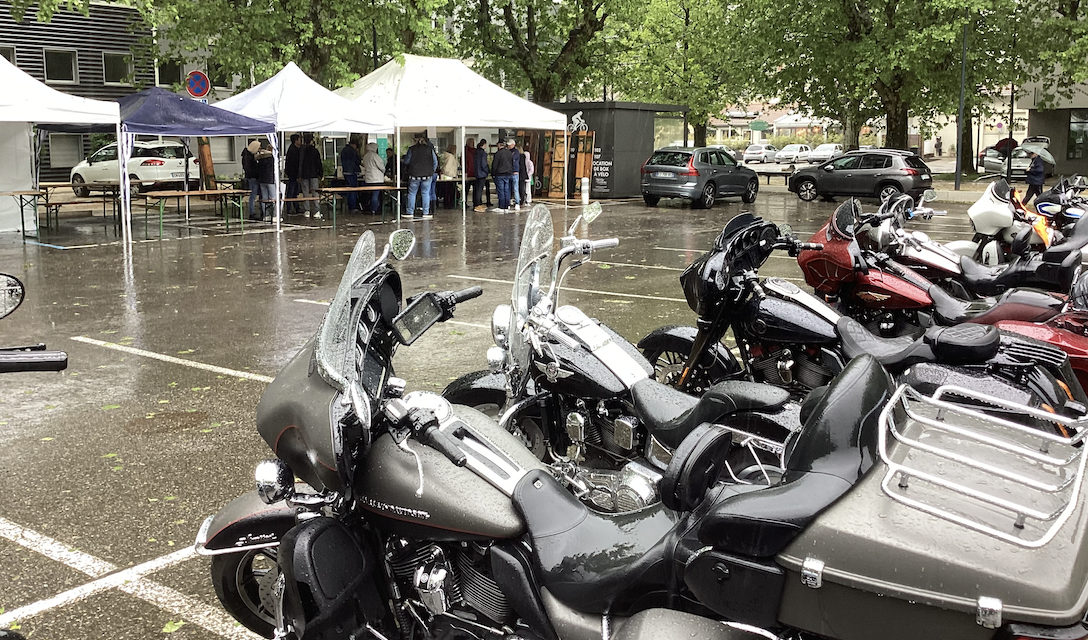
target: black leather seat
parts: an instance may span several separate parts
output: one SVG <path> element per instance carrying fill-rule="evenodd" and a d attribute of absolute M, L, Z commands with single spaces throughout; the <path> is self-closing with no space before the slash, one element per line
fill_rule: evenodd
<path fill-rule="evenodd" d="M 677 521 L 677 515 L 660 504 L 627 514 L 602 514 L 591 511 L 565 488 L 548 472 L 537 469 L 529 472 L 516 486 L 512 498 L 514 504 L 525 520 L 527 530 L 532 540 L 532 551 L 541 585 L 562 602 L 578 605 L 578 610 L 589 613 L 603 613 L 630 603 L 646 595 L 647 590 L 667 583 L 667 552 L 672 546 L 670 534 Z"/>
<path fill-rule="evenodd" d="M 726 381 L 714 385 L 698 399 L 652 379 L 645 379 L 635 384 L 631 389 L 632 401 L 637 416 L 660 442 L 671 449 L 675 449 L 689 433 L 701 424 L 719 422 L 722 417 L 736 412 L 756 410 L 775 410 L 782 407 L 789 399 L 789 394 L 786 390 L 773 386 L 743 381 Z"/>
<path fill-rule="evenodd" d="M 967 321 L 972 317 L 981 313 L 995 304 L 993 299 L 970 302 L 956 298 L 934 284 L 927 292 L 933 302 L 933 311 L 935 322 L 942 325 L 955 325 Z"/>
<path fill-rule="evenodd" d="M 947 364 L 974 364 L 986 362 L 997 354 L 1000 347 L 1000 332 L 995 326 L 967 323 L 950 327 L 931 327 L 915 341 L 908 338 L 881 338 L 868 331 L 863 325 L 848 317 L 842 317 L 836 325 L 842 341 L 843 352 L 849 359 L 868 354 L 889 370 L 898 371 L 920 362 L 937 362 Z"/>
<path fill-rule="evenodd" d="M 787 445 L 785 453 L 785 471 L 779 484 L 759 490 L 737 494 L 727 494 L 711 507 L 703 519 L 698 532 L 699 541 L 727 552 L 762 558 L 776 555 L 823 510 L 849 490 L 872 466 L 878 457 L 879 415 L 893 390 L 891 378 L 873 357 L 863 356 L 853 360 L 831 384 L 798 434 Z"/>

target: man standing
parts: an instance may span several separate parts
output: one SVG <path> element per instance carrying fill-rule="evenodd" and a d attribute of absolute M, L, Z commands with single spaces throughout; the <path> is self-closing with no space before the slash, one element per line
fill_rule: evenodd
<path fill-rule="evenodd" d="M 415 136 L 415 144 L 406 151 L 403 162 L 406 166 L 409 180 L 407 199 L 407 216 L 419 219 L 429 219 L 433 217 L 430 213 L 430 195 L 432 179 L 437 169 L 438 161 L 436 156 L 424 133 L 420 133 Z M 414 216 L 416 193 L 420 193 L 422 208 L 422 216 Z"/>
<path fill-rule="evenodd" d="M 468 190 L 474 190 L 475 180 L 475 142 L 474 138 L 467 138 L 464 150 L 465 190 L 464 198 L 466 203 L 468 202 Z M 474 194 L 473 198 L 474 206 L 476 199 Z"/>
<path fill-rule="evenodd" d="M 386 161 L 377 154 L 378 146 L 376 142 L 369 142 L 366 147 L 366 152 L 363 157 L 363 170 L 364 184 L 367 186 L 382 186 L 384 182 L 384 178 L 386 170 Z M 381 191 L 375 190 L 371 192 L 370 203 L 370 212 L 376 214 L 380 212 L 380 201 Z"/>
<path fill-rule="evenodd" d="M 260 190 L 258 176 L 258 167 L 255 159 L 255 155 L 260 149 L 260 142 L 253 139 L 241 153 L 241 163 L 246 184 L 250 191 L 248 206 L 248 218 L 251 220 L 260 220 L 260 215 L 255 209 L 256 202 L 260 196 Z"/>
<path fill-rule="evenodd" d="M 1026 181 L 1028 188 L 1025 194 L 1022 203 L 1027 204 L 1033 198 L 1041 194 L 1043 185 L 1045 180 L 1045 169 L 1043 160 L 1039 155 L 1032 151 L 1028 151 L 1028 156 L 1032 159 L 1026 175 Z"/>
<path fill-rule="evenodd" d="M 510 178 L 510 189 L 511 199 L 514 211 L 520 211 L 520 206 L 521 200 L 519 184 L 522 170 L 522 160 L 521 155 L 517 148 L 515 139 L 512 138 L 508 140 L 508 145 L 510 149 L 513 163 L 513 173 Z"/>
<path fill-rule="evenodd" d="M 276 187 L 275 180 L 275 159 L 270 142 L 266 140 L 260 143 L 260 148 L 255 155 L 259 184 L 260 182 L 262 216 L 258 219 L 263 220 L 267 219 L 273 221 L 275 216 Z"/>
<path fill-rule="evenodd" d="M 488 199 L 488 203 L 484 203 L 483 195 L 486 189 L 488 196 L 490 195 L 487 179 L 489 172 L 486 147 L 487 143 L 486 139 L 481 139 L 478 144 L 474 154 L 474 172 L 469 175 L 474 175 L 475 181 L 473 193 L 474 211 L 483 213 L 490 204 L 490 197 Z"/>
<path fill-rule="evenodd" d="M 298 172 L 299 158 L 302 140 L 301 136 L 297 133 L 290 136 L 290 144 L 287 150 L 285 159 L 286 189 L 285 199 L 290 199 L 298 197 L 299 193 Z M 287 204 L 283 213 L 287 214 L 287 208 L 291 208 L 293 213 L 301 213 L 301 208 L 297 202 Z"/>
<path fill-rule="evenodd" d="M 358 187 L 358 175 L 361 169 L 361 160 L 358 150 L 359 143 L 356 137 L 352 136 L 341 152 L 341 164 L 343 171 L 344 178 L 348 187 Z M 348 213 L 358 213 L 357 206 L 358 192 L 347 192 L 345 197 Z"/>
<path fill-rule="evenodd" d="M 313 133 L 307 133 L 304 137 L 304 143 L 300 150 L 299 163 L 299 180 L 303 198 L 318 198 L 317 190 L 324 170 L 320 153 L 315 144 Z M 311 200 L 307 199 L 305 203 L 305 217 L 311 217 Z M 320 204 L 318 203 L 313 217 L 321 220 Z"/>
<path fill-rule="evenodd" d="M 511 194 L 510 190 L 511 178 L 514 172 L 513 159 L 509 145 L 503 140 L 492 160 L 491 173 L 496 184 L 498 203 L 496 212 L 504 214 L 508 212 L 511 204 Z"/>

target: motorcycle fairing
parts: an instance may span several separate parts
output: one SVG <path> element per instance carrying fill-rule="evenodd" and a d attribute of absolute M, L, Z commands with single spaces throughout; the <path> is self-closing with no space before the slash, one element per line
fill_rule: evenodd
<path fill-rule="evenodd" d="M 295 524 L 295 510 L 284 501 L 268 505 L 261 500 L 256 491 L 252 491 L 236 498 L 204 521 L 197 536 L 196 551 L 202 555 L 212 555 L 241 552 L 253 549 L 277 546 L 282 538 Z M 302 485 L 301 490 L 310 490 Z"/>

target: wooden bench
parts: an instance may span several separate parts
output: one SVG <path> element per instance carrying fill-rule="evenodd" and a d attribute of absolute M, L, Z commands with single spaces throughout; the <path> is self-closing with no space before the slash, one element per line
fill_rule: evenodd
<path fill-rule="evenodd" d="M 766 177 L 766 182 L 769 186 L 772 177 L 781 176 L 784 180 L 784 184 L 788 184 L 788 180 L 795 170 L 794 164 L 784 165 L 780 165 L 776 164 L 772 165 L 761 164 L 758 168 L 753 167 L 749 165 L 744 165 L 754 171 L 757 175 Z"/>
<path fill-rule="evenodd" d="M 56 201 L 46 202 L 41 205 L 45 210 L 46 216 L 46 228 L 50 228 L 50 218 L 56 220 L 59 229 L 59 213 L 62 208 L 80 206 L 84 207 L 93 212 L 92 207 L 102 206 L 103 216 L 106 217 L 106 203 L 112 199 L 104 196 L 104 198 L 90 200 Z"/>

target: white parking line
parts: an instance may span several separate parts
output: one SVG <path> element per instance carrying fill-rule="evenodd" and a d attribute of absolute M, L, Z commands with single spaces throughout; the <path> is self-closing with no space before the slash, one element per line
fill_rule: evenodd
<path fill-rule="evenodd" d="M 583 289 L 567 287 L 562 287 L 563 291 L 584 293 L 629 298 L 644 299 L 673 302 L 685 302 L 687 300 L 676 298 L 648 295 L 624 293 L 595 290 Z M 512 285 L 513 281 L 472 276 L 452 275 L 447 275 L 450 278 Z"/>
<path fill-rule="evenodd" d="M 448 320 L 443 324 L 448 324 L 478 328 L 486 329 L 490 329 L 490 326 L 476 323 L 470 323 L 452 320 Z M 295 299 L 294 302 L 313 304 L 327 307 L 330 303 L 329 302 L 304 299 Z"/>
<path fill-rule="evenodd" d="M 591 264 L 602 264 L 612 266 L 633 267 L 637 268 L 676 271 L 684 271 L 684 268 L 671 267 L 659 265 L 654 265 L 635 263 L 610 262 L 595 260 Z"/>
<path fill-rule="evenodd" d="M 224 637 L 241 640 L 246 640 L 259 637 L 239 625 L 225 612 L 199 602 L 174 590 L 144 578 L 145 576 L 196 557 L 194 547 L 188 547 L 119 572 L 119 567 L 80 551 L 75 550 L 60 542 L 0 517 L 0 538 L 6 539 L 68 567 L 97 579 L 54 596 L 19 608 L 0 615 L 0 628 L 6 628 L 14 622 L 27 619 L 52 609 L 76 603 L 98 593 L 116 588 Z"/>
<path fill-rule="evenodd" d="M 83 336 L 73 336 L 71 340 L 102 347 L 135 355 L 159 360 L 165 362 L 176 364 L 224 375 L 261 382 L 272 383 L 273 377 L 216 366 L 157 353 L 133 347 L 99 340 Z"/>

